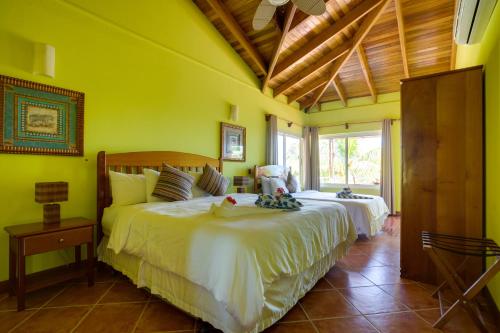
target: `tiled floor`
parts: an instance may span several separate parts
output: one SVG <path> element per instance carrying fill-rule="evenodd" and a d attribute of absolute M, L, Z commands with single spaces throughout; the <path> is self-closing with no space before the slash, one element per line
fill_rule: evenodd
<path fill-rule="evenodd" d="M 343 259 L 277 324 L 266 331 L 274 333 L 315 333 L 396 332 L 441 332 L 432 328 L 431 323 L 439 317 L 438 302 L 430 296 L 430 286 L 399 278 L 399 239 L 396 234 L 397 218 L 389 221 L 391 233 L 382 233 L 370 240 L 358 240 L 352 248 L 349 255 Z M 91 289 L 83 283 L 72 283 L 42 290 L 28 295 L 27 311 L 15 312 L 15 299 L 0 294 L 0 332 L 120 332 L 217 332 L 208 325 L 191 317 L 144 291 L 136 288 L 122 276 L 106 270 L 98 273 L 98 283 Z M 477 332 L 469 318 L 464 313 L 446 325 L 444 332 Z M 491 332 L 499 332 L 498 328 L 491 327 Z"/>

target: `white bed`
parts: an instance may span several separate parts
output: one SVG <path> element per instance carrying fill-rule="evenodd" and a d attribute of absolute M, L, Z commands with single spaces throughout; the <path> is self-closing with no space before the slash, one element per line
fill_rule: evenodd
<path fill-rule="evenodd" d="M 217 217 L 208 211 L 212 203 L 220 203 L 225 197 L 207 197 L 177 202 L 152 202 L 118 207 L 110 206 L 111 201 L 107 170 L 140 172 L 143 166 L 161 166 L 164 161 L 175 160 L 177 166 L 203 166 L 209 158 L 176 153 L 155 152 L 151 153 L 129 153 L 98 156 L 98 234 L 101 240 L 98 249 L 98 258 L 126 275 L 139 287 L 144 287 L 181 309 L 208 322 L 227 333 L 257 333 L 272 325 L 290 310 L 340 258 L 344 256 L 356 238 L 355 228 L 346 210 L 342 205 L 303 199 L 304 206 L 300 211 L 288 212 L 258 208 L 259 212 L 232 218 Z M 252 194 L 234 194 L 239 206 L 253 207 L 257 196 Z M 208 160 L 215 167 L 218 160 Z"/>
<path fill-rule="evenodd" d="M 217 218 L 208 212 L 211 204 L 221 202 L 225 197 L 209 197 L 174 203 L 148 203 L 122 207 L 108 208 L 104 211 L 103 225 L 105 236 L 98 249 L 99 260 L 104 261 L 127 275 L 140 287 L 146 287 L 178 307 L 208 322 L 225 332 L 259 332 L 279 319 L 332 267 L 336 260 L 346 254 L 348 247 L 355 239 L 354 228 L 344 207 L 316 201 L 303 200 L 304 206 L 300 212 L 283 212 L 279 210 L 263 214 L 242 216 L 235 218 Z M 232 194 L 241 206 L 253 206 L 257 196 L 250 194 Z"/>
<path fill-rule="evenodd" d="M 373 236 L 382 229 L 385 220 L 389 213 L 389 210 L 383 198 L 379 196 L 367 195 L 363 194 L 363 196 L 372 198 L 370 199 L 349 199 L 337 198 L 336 193 L 313 191 L 304 191 L 297 193 L 293 193 L 293 196 L 300 200 L 304 199 L 338 203 L 345 206 L 355 225 L 358 236 L 359 235 Z"/>
<path fill-rule="evenodd" d="M 389 213 L 389 209 L 382 197 L 362 194 L 363 195 L 372 199 L 347 199 L 337 198 L 336 193 L 313 191 L 302 191 L 291 195 L 300 200 L 314 200 L 341 204 L 345 206 L 353 221 L 358 235 L 365 235 L 369 237 L 373 236 L 382 229 L 385 220 Z M 254 187 L 254 193 L 261 193 L 260 176 L 271 177 L 277 177 L 286 179 L 287 171 L 282 166 L 272 165 L 266 166 L 255 166 L 254 171 L 255 178 Z"/>

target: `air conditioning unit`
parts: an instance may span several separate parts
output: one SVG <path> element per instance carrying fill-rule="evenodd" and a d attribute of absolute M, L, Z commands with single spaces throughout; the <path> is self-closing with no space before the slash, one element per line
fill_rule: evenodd
<path fill-rule="evenodd" d="M 498 0 L 459 0 L 454 26 L 454 38 L 457 44 L 474 44 L 480 42 L 487 27 L 496 4 Z"/>

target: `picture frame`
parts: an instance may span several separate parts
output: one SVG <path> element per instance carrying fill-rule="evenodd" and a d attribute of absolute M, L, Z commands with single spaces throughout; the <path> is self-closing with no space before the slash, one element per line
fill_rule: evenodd
<path fill-rule="evenodd" d="M 6 76 L 0 75 L 0 153 L 29 154 L 75 156 L 84 156 L 84 93 L 20 79 Z"/>
<path fill-rule="evenodd" d="M 221 156 L 222 160 L 229 161 L 237 161 L 242 162 L 246 161 L 246 129 L 247 128 L 222 122 L 221 123 Z"/>

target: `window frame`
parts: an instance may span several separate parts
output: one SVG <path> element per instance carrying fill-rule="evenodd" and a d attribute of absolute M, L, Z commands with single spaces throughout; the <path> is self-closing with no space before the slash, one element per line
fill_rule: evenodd
<path fill-rule="evenodd" d="M 285 132 L 278 131 L 278 137 L 283 135 L 283 156 L 282 154 L 283 162 L 283 166 L 287 171 L 288 172 L 289 171 L 289 167 L 286 163 L 286 138 L 288 137 L 299 140 L 299 177 L 300 178 L 302 184 L 303 178 L 303 167 L 304 169 L 303 160 L 303 153 L 304 149 L 303 144 L 303 139 L 301 136 L 292 134 Z M 279 149 L 278 147 L 278 151 L 279 153 Z M 279 143 L 279 138 L 278 141 Z M 278 159 L 279 161 L 279 156 Z"/>
<path fill-rule="evenodd" d="M 349 156 L 346 156 L 345 161 L 345 183 L 320 183 L 320 187 L 335 188 L 339 188 L 348 187 L 358 189 L 367 189 L 380 190 L 380 184 L 349 184 L 349 170 L 348 166 L 349 162 Z M 331 140 L 332 139 L 344 139 L 345 151 L 348 152 L 348 141 L 350 137 L 367 137 L 371 136 L 373 137 L 378 136 L 381 138 L 382 134 L 382 130 L 377 130 L 373 131 L 357 132 L 347 133 L 343 133 L 323 135 L 320 136 L 320 140 L 325 139 Z M 382 163 L 382 160 L 379 162 Z M 330 148 L 331 150 L 331 143 Z"/>

